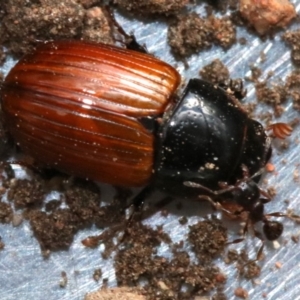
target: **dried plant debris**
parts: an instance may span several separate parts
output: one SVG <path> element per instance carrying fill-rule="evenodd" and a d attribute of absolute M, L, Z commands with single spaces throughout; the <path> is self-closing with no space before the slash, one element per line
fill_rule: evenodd
<path fill-rule="evenodd" d="M 166 15 L 176 14 L 182 10 L 188 3 L 188 0 L 133 0 L 129 1 L 125 0 L 114 0 L 114 3 L 118 5 L 121 8 L 135 13 L 141 15 L 165 14 Z"/>
<path fill-rule="evenodd" d="M 5 61 L 6 57 L 6 55 L 4 51 L 3 47 L 0 46 L 0 65 Z M 2 78 L 0 78 L 1 80 L 0 81 L 3 81 L 3 78 L 1 75 Z"/>
<path fill-rule="evenodd" d="M 195 13 L 191 13 L 183 16 L 179 16 L 176 21 L 171 24 L 168 30 L 168 41 L 174 53 L 180 56 L 187 56 L 209 48 L 215 43 L 225 48 L 229 48 L 236 40 L 236 30 L 231 20 L 227 17 L 217 18 L 212 15 L 207 18 L 203 18 Z"/>
<path fill-rule="evenodd" d="M 18 55 L 30 52 L 40 41 L 55 39 L 68 39 L 72 38 L 88 40 L 107 43 L 113 43 L 113 36 L 109 19 L 105 11 L 100 7 L 94 7 L 85 9 L 78 0 L 52 0 L 28 1 L 24 4 L 24 0 L 8 0 L 0 3 L 0 9 L 4 12 L 0 20 L 0 44 L 7 46 L 11 53 Z"/>
<path fill-rule="evenodd" d="M 72 242 L 75 234 L 80 229 L 89 227 L 94 224 L 99 227 L 111 226 L 116 223 L 122 223 L 125 217 L 124 212 L 117 198 L 113 200 L 105 206 L 101 204 L 101 194 L 97 185 L 91 182 L 77 179 L 69 182 L 64 188 L 61 199 L 53 199 L 48 202 L 44 203 L 47 181 L 36 175 L 32 180 L 11 179 L 7 181 L 8 192 L 7 196 L 9 200 L 13 202 L 15 207 L 24 209 L 23 214 L 30 224 L 34 234 L 38 241 L 43 251 L 52 251 L 64 249 L 68 249 Z M 0 202 L 0 223 L 9 222 L 13 219 L 13 211 L 9 203 Z M 105 243 L 110 246 L 110 239 Z M 64 208 L 60 208 L 63 203 Z M 19 223 L 17 219 L 14 223 Z M 49 181 L 53 181 L 50 177 Z M 45 207 L 45 211 L 41 210 Z"/>
<path fill-rule="evenodd" d="M 270 87 L 266 81 L 262 81 L 264 82 L 260 82 L 255 85 L 256 91 L 256 96 L 258 101 L 266 103 L 273 106 L 275 115 L 277 117 L 281 115 L 283 111 L 283 107 L 281 106 L 288 98 L 288 94 L 287 90 L 283 84 L 277 83 L 278 84 L 273 83 L 271 87 Z"/>
<path fill-rule="evenodd" d="M 13 211 L 11 205 L 8 203 L 7 203 L 0 201 L 0 223 L 10 223 L 12 221 L 13 215 Z"/>
<path fill-rule="evenodd" d="M 188 56 L 192 54 L 211 47 L 212 43 L 212 34 L 211 29 L 205 20 L 195 13 L 190 14 L 185 16 L 180 16 L 176 22 L 171 24 L 168 30 L 168 41 L 174 53 L 183 56 Z"/>
<path fill-rule="evenodd" d="M 300 66 L 300 30 L 297 30 L 293 31 L 287 31 L 283 36 L 283 40 L 290 46 L 291 50 L 292 50 L 291 55 L 292 60 L 296 66 Z"/>
<path fill-rule="evenodd" d="M 45 208 L 46 212 L 50 212 L 54 211 L 60 207 L 62 203 L 62 202 L 63 201 L 54 199 L 49 201 L 45 204 Z"/>
<path fill-rule="evenodd" d="M 227 230 L 222 224 L 220 220 L 214 217 L 211 219 L 201 221 L 194 225 L 190 226 L 190 231 L 188 237 L 188 239 L 192 246 L 192 249 L 195 253 L 200 262 L 205 264 L 218 256 L 223 252 L 227 242 Z"/>
<path fill-rule="evenodd" d="M 36 237 L 43 251 L 48 250 L 52 250 L 52 251 L 64 249 L 68 249 L 72 242 L 75 234 L 78 230 L 78 217 L 73 215 L 68 209 L 59 209 L 54 212 L 50 214 L 48 214 L 42 211 L 35 210 L 28 212 L 27 218 L 28 218 L 35 237 Z"/>
<path fill-rule="evenodd" d="M 235 263 L 240 276 L 244 276 L 242 277 L 248 280 L 256 278 L 260 276 L 261 272 L 261 267 L 257 264 L 256 260 L 250 260 L 245 250 L 241 250 L 240 253 L 233 249 L 229 249 L 231 250 L 228 250 L 227 255 L 224 261 L 228 264 Z"/>
<path fill-rule="evenodd" d="M 85 297 L 84 300 L 144 300 L 148 299 L 144 296 L 145 292 L 144 290 L 140 288 L 118 287 L 119 288 L 114 288 L 110 289 L 106 288 L 99 290 L 95 292 L 88 293 Z"/>
<path fill-rule="evenodd" d="M 227 49 L 231 47 L 236 41 L 236 29 L 230 18 L 226 16 L 221 18 L 217 18 L 213 16 L 208 17 L 208 21 L 212 30 L 213 34 L 213 42 L 218 45 L 225 49 Z"/>
<path fill-rule="evenodd" d="M 294 6 L 287 0 L 240 0 L 240 7 L 239 9 L 241 14 L 255 29 L 261 36 L 268 33 L 275 28 L 283 28 L 287 26 L 296 16 L 296 12 Z"/>
<path fill-rule="evenodd" d="M 263 72 L 262 72 L 261 68 L 260 68 L 256 66 L 252 65 L 251 67 L 250 65 L 251 74 L 252 75 L 244 78 L 248 81 L 250 81 L 254 83 L 259 83 L 259 79 L 262 75 Z"/>
<path fill-rule="evenodd" d="M 277 117 L 281 116 L 284 111 L 283 105 L 288 99 L 291 95 L 290 86 L 280 80 L 277 82 L 271 82 L 270 78 L 274 75 L 273 72 L 269 72 L 265 80 L 259 80 L 263 73 L 259 67 L 255 66 L 251 66 L 251 76 L 244 79 L 253 82 L 255 86 L 256 94 L 257 101 L 273 106 L 274 111 L 273 115 Z M 265 115 L 269 120 L 272 116 L 268 111 Z M 295 93 L 295 97 L 297 98 L 297 93 Z M 291 78 L 290 85 L 293 81 Z"/>
<path fill-rule="evenodd" d="M 261 267 L 254 261 L 249 261 L 245 264 L 240 266 L 240 275 L 247 279 L 251 279 L 259 277 L 261 273 Z"/>
<path fill-rule="evenodd" d="M 207 220 L 202 228 L 193 228 L 195 231 L 199 229 L 204 238 L 200 241 L 207 246 L 204 251 L 197 248 L 201 260 L 197 262 L 192 261 L 189 254 L 181 248 L 182 244 L 173 246 L 173 257 L 169 259 L 165 257 L 157 255 L 157 249 L 163 242 L 171 243 L 168 237 L 160 227 L 156 230 L 141 224 L 135 223 L 129 228 L 126 236 L 115 257 L 115 267 L 117 279 L 120 286 L 143 286 L 147 293 L 147 299 L 191 299 L 192 296 L 200 296 L 221 284 L 223 285 L 226 280 L 218 268 L 209 263 L 213 257 L 216 257 L 224 248 L 222 243 L 223 239 L 218 237 L 223 236 L 224 230 L 216 220 L 217 225 L 213 225 L 215 220 Z M 193 245 L 197 245 L 199 241 L 199 236 L 195 234 L 189 236 L 189 240 Z M 219 249 L 211 241 L 215 239 L 215 243 L 220 243 Z M 212 251 L 206 250 L 209 247 L 215 247 Z M 216 233 L 219 229 L 221 233 Z M 223 280 L 220 280 L 221 276 Z"/>
<path fill-rule="evenodd" d="M 93 7 L 86 10 L 85 13 L 84 21 L 82 30 L 79 36 L 80 39 L 99 43 L 114 44 L 113 31 L 111 26 L 109 17 L 107 13 L 103 8 L 99 7 Z"/>
<path fill-rule="evenodd" d="M 209 64 L 205 66 L 200 70 L 199 74 L 202 78 L 203 79 L 212 83 L 217 84 L 223 83 L 229 80 L 230 77 L 228 69 L 219 59 L 215 59 Z"/>
<path fill-rule="evenodd" d="M 95 216 L 95 224 L 98 228 L 102 228 L 113 224 L 117 224 L 121 223 L 125 221 L 125 217 L 124 212 L 121 206 L 112 202 L 110 205 L 103 206 L 100 208 Z"/>
<path fill-rule="evenodd" d="M 262 71 L 259 67 L 255 66 L 251 66 L 251 76 L 245 78 L 245 79 L 254 83 L 256 92 L 256 97 L 258 102 L 262 102 L 272 106 L 274 110 L 274 114 L 277 118 L 282 114 L 283 110 L 282 104 L 284 104 L 287 100 L 289 95 L 286 86 L 283 82 L 279 81 L 275 83 L 276 82 L 270 82 L 270 78 L 273 76 L 273 72 L 269 73 L 266 79 L 260 80 L 261 75 L 262 77 Z"/>
<path fill-rule="evenodd" d="M 226 295 L 221 291 L 219 291 L 213 295 L 211 299 L 212 300 L 226 300 L 228 299 Z M 199 300 L 202 300 L 200 297 Z M 197 300 L 199 299 L 194 299 Z M 203 300 L 205 300 L 204 298 Z"/>
<path fill-rule="evenodd" d="M 293 102 L 293 107 L 298 110 L 300 110 L 300 70 L 294 70 L 286 79 L 286 85 L 285 85 L 290 97 L 292 98 Z"/>
<path fill-rule="evenodd" d="M 116 254 L 115 265 L 117 279 L 120 286 L 126 285 L 129 286 L 141 284 L 147 293 L 147 299 L 181 299 L 179 300 L 189 299 L 193 296 L 202 295 L 216 287 L 219 284 L 218 279 L 221 272 L 219 269 L 209 263 L 210 257 L 209 255 L 205 264 L 192 262 L 189 254 L 185 251 L 174 248 L 172 259 L 157 255 L 157 247 L 168 239 L 161 229 L 155 230 L 136 222 L 130 229 L 122 245 Z"/>
<path fill-rule="evenodd" d="M 240 0 L 206 0 L 206 2 L 214 8 L 218 10 L 223 14 L 227 12 L 229 10 L 237 10 L 238 8 L 238 1 Z"/>
<path fill-rule="evenodd" d="M 35 178 L 31 180 L 25 179 L 17 179 L 13 180 L 10 186 L 8 193 L 7 198 L 14 203 L 15 208 L 24 208 L 30 206 L 37 206 L 41 205 L 45 197 L 45 191 L 42 180 L 37 179 L 39 178 Z"/>
<path fill-rule="evenodd" d="M 72 186 L 68 187 L 65 193 L 66 204 L 69 206 L 70 212 L 73 215 L 77 217 L 79 222 L 80 222 L 82 227 L 87 227 L 92 225 L 98 217 L 100 212 L 101 196 L 99 188 L 94 183 L 77 180 Z"/>
<path fill-rule="evenodd" d="M 233 262 L 236 262 L 239 258 L 239 252 L 238 254 L 237 250 L 233 249 L 229 249 L 227 253 L 227 255 L 224 261 L 225 261 L 225 263 L 229 264 Z"/>

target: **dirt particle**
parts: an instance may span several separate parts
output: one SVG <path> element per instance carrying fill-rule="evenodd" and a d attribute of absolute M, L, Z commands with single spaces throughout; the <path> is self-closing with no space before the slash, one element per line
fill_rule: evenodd
<path fill-rule="evenodd" d="M 84 300 L 144 300 L 148 299 L 143 295 L 145 293 L 142 289 L 138 288 L 120 287 L 116 287 L 118 288 L 113 288 L 111 289 L 105 288 L 98 291 L 89 293 L 85 296 Z"/>
<path fill-rule="evenodd" d="M 267 163 L 265 167 L 266 171 L 269 172 L 274 172 L 275 171 L 275 167 L 274 164 L 270 163 Z"/>
<path fill-rule="evenodd" d="M 215 287 L 217 283 L 217 275 L 221 273 L 217 268 L 211 265 L 206 261 L 205 266 L 201 264 L 193 263 L 190 258 L 189 254 L 185 251 L 174 248 L 173 253 L 173 258 L 170 259 L 157 255 L 157 247 L 163 242 L 167 240 L 165 234 L 161 229 L 154 230 L 144 225 L 136 223 L 132 225 L 133 227 L 127 229 L 127 234 L 121 247 L 117 252 L 115 262 L 115 267 L 117 279 L 120 286 L 127 285 L 138 285 L 141 279 L 147 283 L 143 286 L 147 294 L 147 299 L 155 299 L 159 300 L 174 299 L 178 299 L 182 300 L 189 299 L 193 296 L 199 296 Z M 179 279 L 184 277 L 184 281 Z M 182 290 L 184 286 L 186 291 Z"/>
<path fill-rule="evenodd" d="M 261 82 L 257 82 L 255 86 L 256 90 L 256 95 L 257 99 L 259 102 L 263 102 L 273 106 L 275 116 L 279 117 L 283 112 L 283 109 L 281 105 L 286 101 L 288 97 L 288 93 L 286 87 L 282 84 L 273 84 L 272 86 L 268 86 L 268 83 L 265 81 Z"/>
<path fill-rule="evenodd" d="M 174 54 L 184 57 L 208 48 L 212 46 L 213 43 L 221 46 L 224 48 L 229 48 L 236 41 L 235 28 L 228 17 L 218 18 L 211 16 L 207 18 L 203 18 L 195 13 L 191 13 L 183 16 L 179 16 L 175 22 L 169 26 L 168 33 L 168 41 Z"/>
<path fill-rule="evenodd" d="M 203 79 L 212 83 L 216 84 L 223 83 L 229 80 L 230 77 L 228 69 L 219 59 L 216 59 L 207 65 L 202 68 L 199 73 L 202 78 Z"/>
<path fill-rule="evenodd" d="M 300 110 L 300 72 L 299 70 L 295 70 L 291 72 L 291 74 L 286 77 L 286 80 L 285 85 L 289 95 L 292 99 L 293 101 L 293 106 L 296 110 Z M 300 43 L 299 45 L 299 65 L 300 63 Z M 300 30 L 299 32 L 299 39 L 300 37 Z M 296 58 L 297 57 L 293 58 L 296 59 Z"/>
<path fill-rule="evenodd" d="M 252 261 L 248 262 L 247 262 L 245 266 L 241 265 L 242 268 L 240 273 L 244 278 L 248 279 L 252 279 L 260 276 L 261 272 L 261 268 L 256 262 Z"/>
<path fill-rule="evenodd" d="M 240 0 L 240 12 L 243 17 L 253 26 L 260 35 L 264 35 L 276 27 L 285 28 L 296 16 L 296 12 L 294 6 L 287 0 L 268 0 L 264 1 L 250 0 Z"/>
<path fill-rule="evenodd" d="M 238 250 L 233 249 L 229 249 L 227 253 L 226 260 L 225 258 L 225 263 L 229 264 L 238 260 L 239 256 L 239 255 L 237 251 Z"/>
<path fill-rule="evenodd" d="M 13 211 L 10 204 L 0 201 L 0 223 L 10 223 L 13 217 Z"/>
<path fill-rule="evenodd" d="M 19 209 L 20 208 L 39 206 L 41 205 L 44 199 L 45 195 L 45 190 L 41 180 L 35 178 L 31 180 L 25 179 L 18 179 L 14 181 L 8 192 L 7 196 L 10 201 L 13 201 L 15 208 Z"/>
<path fill-rule="evenodd" d="M 32 51 L 40 41 L 59 39 L 81 39 L 107 43 L 113 43 L 113 36 L 112 31 L 109 25 L 109 18 L 104 9 L 99 6 L 90 8 L 90 6 L 97 3 L 88 2 L 83 0 L 81 5 L 77 0 L 61 0 L 27 1 L 25 5 L 23 0 L 10 0 L 0 4 L 0 9 L 4 12 L 0 19 L 1 23 L 0 32 L 0 43 L 6 46 L 10 52 L 18 56 Z"/>
<path fill-rule="evenodd" d="M 0 251 L 4 249 L 5 245 L 5 244 L 2 239 L 0 235 Z"/>
<path fill-rule="evenodd" d="M 188 4 L 188 0 L 133 0 L 129 1 L 125 0 L 114 0 L 114 4 L 115 3 L 121 8 L 139 15 L 145 15 L 162 14 L 169 15 L 178 13 L 181 10 Z"/>
<path fill-rule="evenodd" d="M 68 280 L 67 275 L 65 271 L 62 271 L 61 274 L 61 281 L 60 279 L 59 285 L 61 288 L 65 288 L 68 282 Z"/>
<path fill-rule="evenodd" d="M 71 186 L 66 189 L 65 195 L 66 203 L 68 206 L 72 215 L 77 218 L 80 223 L 77 225 L 80 227 L 87 227 L 91 225 L 95 222 L 99 215 L 101 199 L 100 189 L 94 183 L 81 180 L 76 180 Z"/>
<path fill-rule="evenodd" d="M 170 25 L 168 31 L 168 41 L 174 53 L 180 56 L 188 56 L 192 54 L 211 47 L 212 43 L 212 33 L 208 23 L 202 18 L 195 13 L 192 13 L 185 16 L 180 16 L 177 21 Z"/>
<path fill-rule="evenodd" d="M 300 43 L 299 39 L 300 35 L 300 30 L 297 30 L 293 31 L 288 31 L 282 36 L 283 40 L 287 43 L 288 46 L 290 46 L 292 51 L 291 54 L 292 61 L 293 61 L 295 65 L 299 66 L 300 64 Z M 297 70 L 296 72 L 298 72 Z"/>
<path fill-rule="evenodd" d="M 81 39 L 89 41 L 98 42 L 96 43 L 114 44 L 113 33 L 113 29 L 110 23 L 109 17 L 105 10 L 99 7 L 93 7 L 87 10 L 86 9 L 84 20 L 83 19 L 84 25 L 81 34 Z"/>
<path fill-rule="evenodd" d="M 292 235 L 291 238 L 294 243 L 298 243 L 299 241 L 299 237 L 300 239 L 299 235 Z"/>
<path fill-rule="evenodd" d="M 13 213 L 12 224 L 15 228 L 16 227 L 21 225 L 23 221 L 23 216 L 24 215 L 20 214 L 15 213 L 14 215 Z"/>
<path fill-rule="evenodd" d="M 227 229 L 223 226 L 221 221 L 214 217 L 211 219 L 201 221 L 194 225 L 189 226 L 190 230 L 188 237 L 188 239 L 192 246 L 192 250 L 194 251 L 200 262 L 206 262 L 211 260 L 221 254 L 224 250 L 227 240 Z"/>
<path fill-rule="evenodd" d="M 241 287 L 237 287 L 239 288 L 236 288 L 234 292 L 235 296 L 243 299 L 247 299 L 249 295 L 248 294 L 247 290 L 246 290 Z"/>
<path fill-rule="evenodd" d="M 98 269 L 95 269 L 93 275 L 93 279 L 97 282 L 99 281 L 102 276 L 102 271 L 99 267 Z"/>
<path fill-rule="evenodd" d="M 183 225 L 187 224 L 188 220 L 187 217 L 183 216 L 184 217 L 180 217 L 179 222 L 182 226 Z"/>

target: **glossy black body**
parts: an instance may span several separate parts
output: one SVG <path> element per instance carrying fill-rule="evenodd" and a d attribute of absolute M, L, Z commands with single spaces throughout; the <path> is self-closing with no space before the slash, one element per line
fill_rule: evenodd
<path fill-rule="evenodd" d="M 199 195 L 199 189 L 184 186 L 184 182 L 189 181 L 197 183 L 213 191 L 220 190 L 219 182 L 225 182 L 230 185 L 235 185 L 237 181 L 243 179 L 242 165 L 247 167 L 250 177 L 261 169 L 266 163 L 269 157 L 270 146 L 262 125 L 248 116 L 236 99 L 232 97 L 224 90 L 200 79 L 191 79 L 188 84 L 181 99 L 174 109 L 166 114 L 158 135 L 159 139 L 156 150 L 155 185 L 167 193 L 184 196 Z"/>

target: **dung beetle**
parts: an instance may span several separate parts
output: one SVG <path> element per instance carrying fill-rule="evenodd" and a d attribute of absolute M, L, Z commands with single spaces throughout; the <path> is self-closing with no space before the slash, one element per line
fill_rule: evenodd
<path fill-rule="evenodd" d="M 42 166 L 53 168 L 81 177 L 125 187 L 148 186 L 135 198 L 140 200 L 154 187 L 170 194 L 185 197 L 195 197 L 199 195 L 205 195 L 214 201 L 231 201 L 241 206 L 243 210 L 249 212 L 249 220 L 253 223 L 263 220 L 265 235 L 272 240 L 278 238 L 282 231 L 281 223 L 269 221 L 264 214 L 264 204 L 269 200 L 261 191 L 257 185 L 261 170 L 271 156 L 270 140 L 266 134 L 262 125 L 248 116 L 237 100 L 223 89 L 200 79 L 191 79 L 186 86 L 180 99 L 175 102 L 175 93 L 180 83 L 180 75 L 173 67 L 147 54 L 112 46 L 79 41 L 55 41 L 40 44 L 34 52 L 25 56 L 14 66 L 5 79 L 1 91 L 1 102 L 6 129 L 20 148 Z"/>

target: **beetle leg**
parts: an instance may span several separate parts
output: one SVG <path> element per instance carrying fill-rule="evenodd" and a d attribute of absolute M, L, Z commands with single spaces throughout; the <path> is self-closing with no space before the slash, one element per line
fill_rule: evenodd
<path fill-rule="evenodd" d="M 300 223 L 300 216 L 295 214 L 284 213 L 278 212 L 274 212 L 272 213 L 266 214 L 265 217 L 285 217 L 290 219 L 298 223 Z"/>
<path fill-rule="evenodd" d="M 129 214 L 129 218 L 125 221 L 125 225 L 123 222 L 119 224 L 117 224 L 108 230 L 106 230 L 99 235 L 94 236 L 90 236 L 82 240 L 82 244 L 87 247 L 92 248 L 96 247 L 104 240 L 112 237 L 116 232 L 121 231 L 123 231 L 122 237 L 121 237 L 120 241 L 123 241 L 128 233 L 126 229 L 130 226 L 137 213 L 140 212 L 145 200 L 148 196 L 150 196 L 154 189 L 151 185 L 149 185 L 143 189 L 133 198 L 131 206 L 133 209 Z M 125 227 L 124 231 L 123 230 L 124 228 Z"/>
<path fill-rule="evenodd" d="M 198 198 L 209 202 L 215 210 L 221 211 L 229 215 L 236 216 L 244 212 L 244 210 L 237 212 L 233 212 L 227 209 L 223 206 L 221 202 L 215 201 L 210 197 L 206 195 L 199 195 Z"/>
<path fill-rule="evenodd" d="M 188 187 L 197 188 L 205 191 L 211 194 L 217 195 L 215 194 L 216 192 L 198 183 L 190 181 L 186 181 L 182 183 L 184 184 L 183 185 L 187 186 Z"/>
<path fill-rule="evenodd" d="M 220 202 L 218 202 L 212 201 L 214 200 L 210 197 L 206 195 L 199 195 L 198 198 L 199 199 L 209 202 L 212 205 L 213 209 L 221 211 L 219 210 L 222 210 L 222 206 Z"/>
<path fill-rule="evenodd" d="M 130 206 L 131 210 L 129 213 L 129 215 L 126 223 L 126 227 L 130 226 L 130 225 L 137 215 L 139 216 L 137 217 L 143 219 L 141 216 L 142 209 L 144 205 L 145 200 L 152 194 L 154 190 L 153 186 L 149 185 L 144 188 L 133 198 L 131 203 Z"/>
<path fill-rule="evenodd" d="M 263 197 L 264 198 L 260 198 L 261 202 L 264 204 L 265 204 L 271 201 L 271 199 L 268 193 L 264 190 L 259 188 L 260 193 Z"/>
<path fill-rule="evenodd" d="M 251 264 L 253 264 L 261 260 L 262 260 L 263 256 L 264 242 L 265 241 L 261 240 L 262 242 L 262 244 L 257 252 L 256 257 L 255 259 L 250 260 L 243 265 L 242 266 L 243 269 L 247 266 Z"/>
<path fill-rule="evenodd" d="M 132 204 L 135 208 L 136 209 L 140 209 L 143 205 L 146 198 L 147 198 L 153 193 L 154 189 L 151 185 L 149 185 L 144 188 L 133 198 L 132 203 Z"/>
<path fill-rule="evenodd" d="M 242 238 L 236 239 L 232 241 L 227 243 L 227 245 L 232 244 L 236 244 L 245 240 L 245 236 L 248 232 L 248 229 L 250 225 L 254 233 L 254 236 L 259 239 L 262 243 L 258 251 L 257 250 L 256 258 L 252 260 L 250 260 L 241 267 L 245 268 L 248 265 L 252 263 L 254 263 L 261 260 L 264 247 L 264 239 L 260 232 L 259 232 L 253 228 L 253 224 L 249 222 L 252 220 L 248 219 L 244 227 L 243 231 Z"/>
<path fill-rule="evenodd" d="M 127 34 L 125 31 L 117 21 L 115 18 L 115 17 L 108 4 L 107 6 L 106 4 L 105 8 L 110 17 L 110 20 L 112 24 L 124 38 L 125 40 L 125 42 L 121 41 L 120 42 L 126 45 L 126 48 L 132 50 L 148 54 L 148 52 L 145 45 L 140 45 L 137 41 L 134 35 L 135 34 Z"/>
<path fill-rule="evenodd" d="M 248 229 L 250 225 L 254 233 L 254 236 L 259 239 L 262 243 L 258 251 L 257 251 L 255 259 L 250 260 L 243 265 L 242 267 L 243 269 L 250 264 L 261 260 L 263 256 L 262 257 L 264 246 L 264 239 L 260 232 L 259 232 L 254 228 L 252 223 L 249 222 L 252 220 L 248 219 L 244 227 L 243 233 L 243 237 L 232 241 L 232 242 L 227 243 L 235 244 L 244 241 L 245 237 L 245 236 L 248 232 Z"/>
<path fill-rule="evenodd" d="M 248 233 L 249 219 L 247 219 L 246 223 L 243 229 L 242 238 L 239 238 L 229 242 L 227 242 L 227 245 L 240 243 L 241 242 L 245 240 L 245 235 Z"/>
<path fill-rule="evenodd" d="M 227 185 L 227 183 L 225 182 L 219 182 L 220 186 L 223 187 L 225 187 L 220 190 L 216 191 L 215 191 L 208 188 L 198 183 L 190 181 L 186 181 L 182 183 L 187 187 L 198 188 L 207 192 L 210 194 L 217 196 L 224 193 L 229 192 L 235 189 L 236 187 L 232 185 Z"/>

